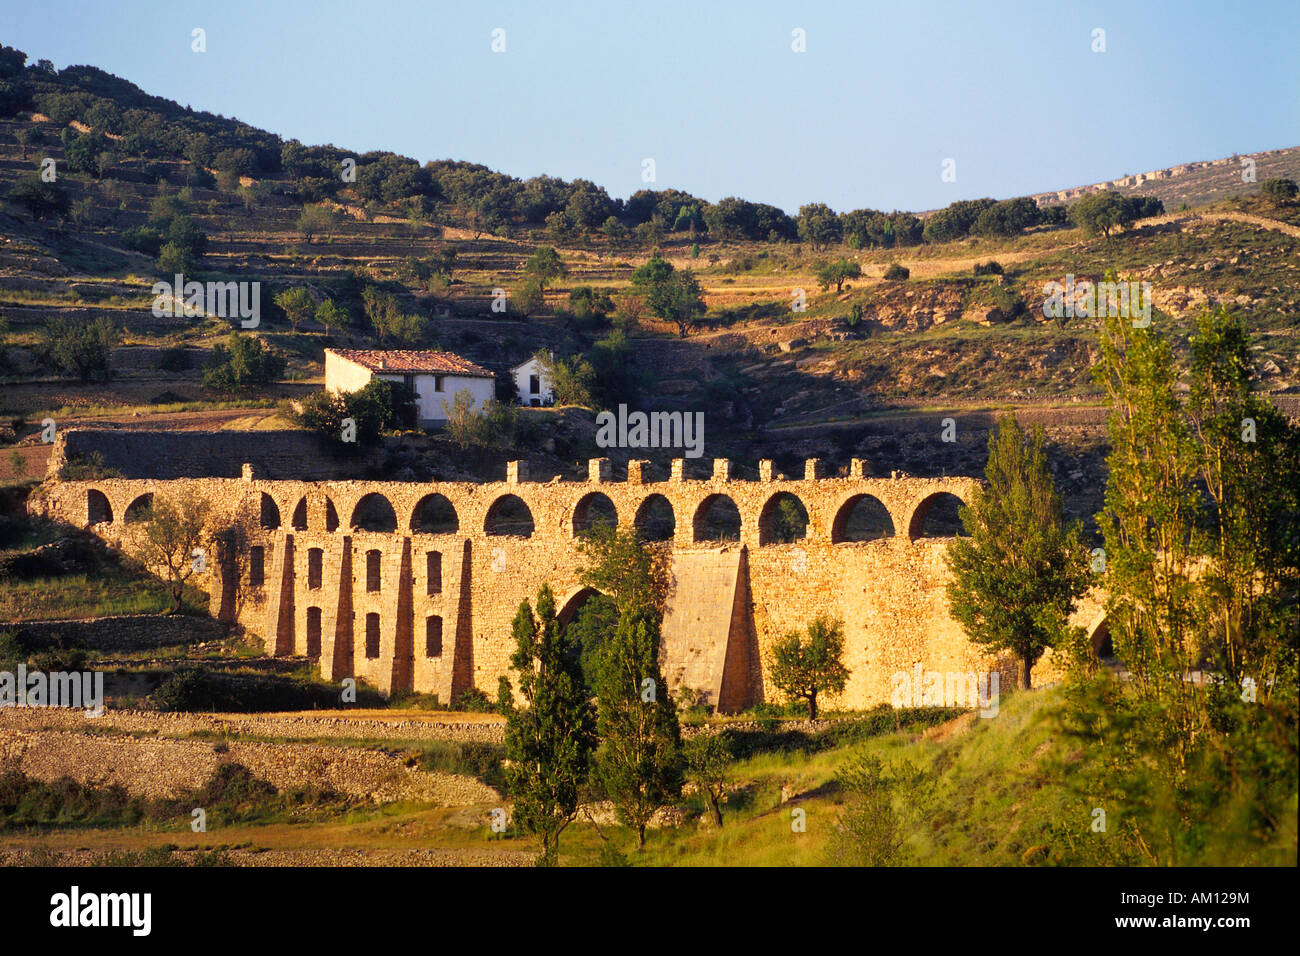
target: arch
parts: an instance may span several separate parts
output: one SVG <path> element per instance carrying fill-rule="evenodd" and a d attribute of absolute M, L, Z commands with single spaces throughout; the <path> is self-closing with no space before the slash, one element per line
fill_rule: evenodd
<path fill-rule="evenodd" d="M 759 519 L 759 546 L 792 543 L 807 537 L 810 524 L 808 512 L 800 498 L 789 492 L 778 492 L 770 497 L 762 509 Z"/>
<path fill-rule="evenodd" d="M 895 530 L 892 517 L 883 503 L 871 494 L 856 494 L 844 501 L 838 510 L 832 524 L 831 543 L 844 543 L 875 540 L 895 536 Z"/>
<path fill-rule="evenodd" d="M 396 514 L 391 503 L 384 495 L 372 492 L 365 495 L 356 504 L 351 517 L 350 524 L 354 529 L 375 532 L 394 532 L 398 529 Z"/>
<path fill-rule="evenodd" d="M 447 497 L 437 492 L 425 496 L 418 501 L 413 510 L 409 524 L 411 532 L 430 534 L 455 534 L 459 529 L 459 519 L 455 508 Z"/>
<path fill-rule="evenodd" d="M 738 508 L 733 500 L 725 494 L 715 493 L 708 496 L 702 501 L 696 511 L 693 523 L 694 542 L 722 541 L 740 541 L 741 517 Z"/>
<path fill-rule="evenodd" d="M 649 542 L 671 541 L 675 534 L 675 515 L 672 505 L 664 495 L 655 493 L 646 498 L 638 508 L 634 521 L 634 527 L 642 539 Z"/>
<path fill-rule="evenodd" d="M 260 499 L 260 512 L 259 523 L 261 528 L 267 530 L 275 530 L 280 528 L 281 522 L 280 510 L 274 499 L 268 493 L 262 492 Z"/>
<path fill-rule="evenodd" d="M 1099 659 L 1114 658 L 1115 654 L 1109 631 L 1108 620 L 1104 615 L 1092 629 L 1088 636 L 1089 644 L 1094 656 Z"/>
<path fill-rule="evenodd" d="M 326 532 L 334 532 L 339 526 L 339 519 L 333 501 L 327 497 L 324 500 L 325 505 L 326 523 Z"/>
<path fill-rule="evenodd" d="M 609 497 L 600 492 L 591 492 L 580 499 L 574 509 L 572 528 L 575 537 L 602 525 L 617 528 L 618 522 L 617 509 Z"/>
<path fill-rule="evenodd" d="M 489 508 L 485 519 L 484 528 L 486 534 L 496 536 L 510 536 L 531 537 L 535 528 L 533 517 L 528 505 L 516 495 L 506 494 L 497 498 Z"/>
<path fill-rule="evenodd" d="M 590 599 L 601 594 L 596 589 L 589 587 L 581 587 L 572 592 L 561 605 L 557 615 L 557 622 L 562 627 L 567 627 Z"/>
<path fill-rule="evenodd" d="M 311 659 L 319 659 L 321 655 L 322 615 L 322 608 L 315 606 L 308 606 L 306 617 L 306 656 Z"/>
<path fill-rule="evenodd" d="M 958 515 L 958 509 L 966 503 L 961 498 L 950 492 L 935 492 L 923 499 L 916 507 L 909 522 L 909 539 L 916 540 L 922 538 L 938 538 L 959 536 L 964 534 L 964 529 Z"/>
<path fill-rule="evenodd" d="M 111 523 L 113 519 L 112 507 L 106 495 L 97 489 L 88 489 L 87 494 L 87 524 L 92 525 L 106 522 Z"/>
<path fill-rule="evenodd" d="M 303 496 L 298 502 L 292 513 L 291 520 L 291 526 L 294 530 L 303 531 L 308 530 L 308 506 L 307 497 Z"/>
<path fill-rule="evenodd" d="M 154 500 L 153 493 L 145 493 L 137 497 L 129 504 L 124 513 L 123 520 L 127 523 L 131 523 L 148 520 L 152 512 Z"/>

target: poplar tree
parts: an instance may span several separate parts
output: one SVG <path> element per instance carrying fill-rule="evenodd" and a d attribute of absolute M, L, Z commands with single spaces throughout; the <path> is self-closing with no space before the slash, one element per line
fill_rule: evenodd
<path fill-rule="evenodd" d="M 1041 428 L 1036 427 L 1029 441 L 1013 415 L 1006 415 L 989 436 L 989 456 L 986 468 L 987 488 L 976 490 L 969 504 L 959 511 L 968 536 L 954 540 L 945 556 L 953 577 L 946 588 L 951 616 L 961 624 L 972 641 L 995 651 L 1010 651 L 1019 659 L 1019 687 L 1030 689 L 1032 668 L 1046 649 L 1061 646 L 1072 633 L 1068 619 L 1078 596 L 1086 590 L 1088 569 L 1079 525 L 1064 526 L 1062 503 L 1047 465 Z"/>
<path fill-rule="evenodd" d="M 597 726 L 602 743 L 595 759 L 595 778 L 614 803 L 620 820 L 637 833 L 638 848 L 644 847 L 646 827 L 656 811 L 680 796 L 683 782 L 683 754 L 676 708 L 670 697 L 659 664 L 660 629 L 667 589 L 667 574 L 662 549 L 647 547 L 634 532 L 601 525 L 585 534 L 579 546 L 590 562 L 581 575 L 582 582 L 607 594 L 617 611 L 616 623 L 602 635 L 593 654 L 598 711 Z"/>
<path fill-rule="evenodd" d="M 516 824 L 539 837 L 542 853 L 538 863 L 543 866 L 557 865 L 560 834 L 577 816 L 580 789 L 587 776 L 591 751 L 595 744 L 593 715 L 575 646 L 557 620 L 554 597 L 547 584 L 538 593 L 536 617 L 527 600 L 522 602 L 512 624 L 516 647 L 510 662 L 517 675 L 523 707 L 514 706 L 513 689 L 508 677 L 501 680 L 499 704 L 506 715 L 506 777 Z"/>

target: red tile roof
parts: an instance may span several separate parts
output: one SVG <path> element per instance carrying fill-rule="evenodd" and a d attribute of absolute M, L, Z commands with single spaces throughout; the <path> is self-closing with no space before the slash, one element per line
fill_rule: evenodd
<path fill-rule="evenodd" d="M 493 378 L 493 373 L 453 353 L 425 350 L 372 350 L 328 349 L 328 351 L 374 372 L 407 374 L 412 373 L 432 373 Z"/>

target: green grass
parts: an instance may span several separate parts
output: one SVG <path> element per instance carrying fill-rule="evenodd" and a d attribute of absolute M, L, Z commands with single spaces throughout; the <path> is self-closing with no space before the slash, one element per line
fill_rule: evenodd
<path fill-rule="evenodd" d="M 156 614 L 170 611 L 173 600 L 157 579 L 118 568 L 93 576 L 82 574 L 27 580 L 6 581 L 0 596 L 0 620 L 53 620 L 67 618 L 90 618 L 131 614 Z M 183 610 L 200 613 L 206 612 L 207 597 L 190 587 L 183 602 Z"/>

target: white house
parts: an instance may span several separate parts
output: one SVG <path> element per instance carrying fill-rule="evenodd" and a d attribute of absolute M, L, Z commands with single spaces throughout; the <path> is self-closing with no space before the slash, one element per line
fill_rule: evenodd
<path fill-rule="evenodd" d="M 443 425 L 447 420 L 457 393 L 466 390 L 471 394 L 475 411 L 495 395 L 495 378 L 493 373 L 453 353 L 422 350 L 371 350 L 325 349 L 325 387 L 331 392 L 351 392 L 359 390 L 375 378 L 403 383 L 412 388 L 417 396 L 421 426 Z"/>
<path fill-rule="evenodd" d="M 512 371 L 519 395 L 519 404 L 527 406 L 546 406 L 554 403 L 554 393 L 553 382 L 542 363 L 534 356 L 514 367 Z"/>

